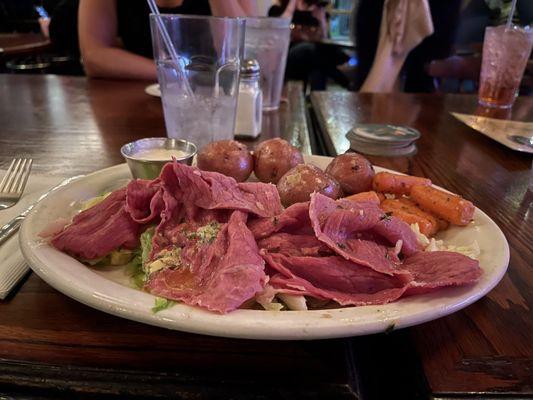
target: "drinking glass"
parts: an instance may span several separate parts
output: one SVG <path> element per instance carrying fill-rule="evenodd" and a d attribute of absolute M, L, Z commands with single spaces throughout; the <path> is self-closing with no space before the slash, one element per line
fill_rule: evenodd
<path fill-rule="evenodd" d="M 262 17 L 256 18 L 246 18 L 245 49 L 245 57 L 255 59 L 260 63 L 261 77 L 261 86 L 263 97 L 263 110 L 268 111 L 275 110 L 279 108 L 280 101 L 290 40 L 290 20 L 286 18 Z"/>
<path fill-rule="evenodd" d="M 150 17 L 153 47 L 162 99 L 167 136 L 171 138 L 184 139 L 195 143 L 198 149 L 213 141 L 233 138 L 238 90 L 240 60 L 243 56 L 245 19 L 163 14 L 159 17 L 152 14 Z M 166 29 L 178 56 L 177 61 L 172 58 L 157 23 L 156 18 L 161 18 L 162 24 Z"/>
<path fill-rule="evenodd" d="M 485 33 L 481 74 L 480 76 L 479 99 L 480 104 L 487 107 L 510 108 L 515 101 L 533 44 L 533 29 L 514 26 L 507 29 L 505 25 L 494 27 L 487 27 Z"/>

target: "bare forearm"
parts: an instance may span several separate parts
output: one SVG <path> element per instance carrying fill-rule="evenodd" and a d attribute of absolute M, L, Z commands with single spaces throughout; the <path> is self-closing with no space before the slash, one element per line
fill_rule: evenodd
<path fill-rule="evenodd" d="M 287 6 L 281 16 L 283 18 L 288 18 L 292 20 L 296 6 L 296 0 L 290 0 Z"/>
<path fill-rule="evenodd" d="M 257 5 L 255 0 L 209 0 L 209 1 L 213 15 L 217 16 L 236 17 L 256 16 L 258 13 Z"/>
<path fill-rule="evenodd" d="M 93 49 L 85 56 L 83 61 L 86 73 L 89 77 L 96 78 L 104 77 L 107 78 L 132 79 L 157 80 L 156 68 L 153 60 L 143 57 L 122 49 L 121 48 L 105 48 Z"/>

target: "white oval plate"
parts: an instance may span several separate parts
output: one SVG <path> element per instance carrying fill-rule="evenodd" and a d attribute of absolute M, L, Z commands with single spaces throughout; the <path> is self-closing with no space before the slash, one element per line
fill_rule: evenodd
<path fill-rule="evenodd" d="M 202 334 L 227 337 L 276 340 L 316 339 L 343 337 L 369 334 L 416 325 L 453 313 L 476 301 L 490 291 L 503 277 L 509 261 L 509 247 L 504 235 L 495 223 L 482 210 L 476 209 L 473 223 L 464 228 L 452 227 L 440 236 L 447 244 L 468 245 L 475 239 L 481 248 L 480 265 L 484 272 L 479 282 L 470 286 L 441 289 L 433 293 L 408 297 L 386 305 L 306 311 L 283 311 L 237 310 L 226 315 L 220 315 L 195 307 L 179 304 L 155 314 L 150 310 L 154 305 L 155 296 L 133 288 L 122 267 L 90 268 L 42 241 L 37 234 L 49 223 L 60 217 L 70 217 L 78 211 L 75 206 L 81 200 L 91 198 L 117 186 L 117 182 L 123 183 L 131 176 L 125 163 L 96 172 L 76 180 L 52 193 L 35 207 L 23 223 L 20 233 L 20 243 L 23 254 L 35 273 L 53 287 L 70 297 L 89 306 L 117 316 L 161 327 Z M 331 159 L 327 157 L 311 156 L 305 159 L 324 169 Z"/>
<path fill-rule="evenodd" d="M 161 92 L 159 84 L 154 84 L 147 86 L 144 90 L 146 94 L 156 97 L 161 97 Z"/>

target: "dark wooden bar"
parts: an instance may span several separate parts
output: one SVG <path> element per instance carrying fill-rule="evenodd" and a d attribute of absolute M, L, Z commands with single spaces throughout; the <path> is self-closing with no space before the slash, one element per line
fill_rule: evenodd
<path fill-rule="evenodd" d="M 290 83 L 279 113 L 265 114 L 265 132 L 256 140 L 247 142 L 251 148 L 265 138 L 282 136 L 308 153 L 322 151 L 334 155 L 349 149 L 343 134 L 356 122 L 408 124 L 422 131 L 418 154 L 408 158 L 369 157 L 375 164 L 430 178 L 435 182 L 470 199 L 491 216 L 506 234 L 512 251 L 508 274 L 490 294 L 459 313 L 415 327 L 366 337 L 313 341 L 257 341 L 219 338 L 172 331 L 117 318 L 78 303 L 52 288 L 31 273 L 5 301 L 0 301 L 0 397 L 32 399 L 145 399 L 169 398 L 192 399 L 442 399 L 529 398 L 533 397 L 532 291 L 533 227 L 531 209 L 533 193 L 527 190 L 531 172 L 531 156 L 514 152 L 456 121 L 448 111 L 473 112 L 477 108 L 474 96 L 392 95 L 364 95 L 345 93 L 312 93 L 312 113 L 308 119 L 301 86 Z M 160 100 L 143 93 L 149 83 L 52 76 L 0 75 L 0 168 L 5 168 L 13 156 L 33 156 L 35 173 L 63 176 L 83 174 L 124 162 L 118 150 L 126 142 L 145 137 L 166 135 Z M 519 99 L 513 111 L 513 119 L 533 121 L 533 100 Z M 313 122 L 317 137 L 311 136 L 309 121 Z"/>
<path fill-rule="evenodd" d="M 509 149 L 456 120 L 449 112 L 473 113 L 487 111 L 478 109 L 476 96 L 459 95 L 366 94 L 317 92 L 311 95 L 316 123 L 329 156 L 343 153 L 351 147 L 344 135 L 357 123 L 382 123 L 411 126 L 419 130 L 422 136 L 418 143 L 418 153 L 411 157 L 388 158 L 373 156 L 367 156 L 376 165 L 397 170 L 401 172 L 430 178 L 433 182 L 467 198 L 488 214 L 503 230 L 511 249 L 511 259 L 507 274 L 496 288 L 481 300 L 461 311 L 444 318 L 408 329 L 399 344 L 395 335 L 354 340 L 362 347 L 362 342 L 374 348 L 374 358 L 360 366 L 359 374 L 366 375 L 377 365 L 390 362 L 399 353 L 384 353 L 381 349 L 402 346 L 412 346 L 423 372 L 427 395 L 433 398 L 531 398 L 533 394 L 533 321 L 531 307 L 533 303 L 533 244 L 533 217 L 532 213 L 533 193 L 528 187 L 532 174 L 532 156 Z M 519 98 L 509 115 L 511 119 L 533 122 L 533 98 Z M 395 379 L 393 370 L 380 376 L 380 383 L 371 382 L 375 393 L 392 393 L 382 383 Z M 416 395 L 414 386 L 411 395 Z"/>
<path fill-rule="evenodd" d="M 355 399 L 356 393 L 347 341 L 287 342 L 236 340 L 190 334 L 158 328 L 118 318 L 95 310 L 70 299 L 52 288 L 34 274 L 30 275 L 6 301 L 0 301 L 0 395 L 30 398 L 128 398 L 239 399 L 302 398 L 317 399 L 326 398 Z M 52 76 L 16 76 L 0 74 L 0 168 L 6 168 L 13 155 L 34 157 L 33 172 L 69 176 L 86 173 L 123 162 L 119 149 L 124 143 L 144 137 L 166 135 L 160 99 L 144 94 L 145 82 L 111 81 Z M 299 146 L 305 154 L 311 151 L 301 87 L 297 84 L 289 84 L 279 112 L 264 114 L 266 131 L 256 140 L 246 142 L 251 146 L 266 138 L 281 136 Z"/>

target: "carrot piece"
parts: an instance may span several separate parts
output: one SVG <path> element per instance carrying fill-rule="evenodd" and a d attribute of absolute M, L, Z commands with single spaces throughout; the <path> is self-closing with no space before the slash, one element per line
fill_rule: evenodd
<path fill-rule="evenodd" d="M 471 202 L 460 197 L 429 186 L 414 185 L 411 191 L 411 199 L 415 201 L 421 208 L 436 215 L 441 218 L 455 225 L 465 226 L 472 220 L 475 208 Z"/>
<path fill-rule="evenodd" d="M 349 200 L 361 202 L 370 202 L 379 205 L 382 200 L 383 199 L 379 196 L 381 195 L 384 199 L 384 196 L 373 191 L 370 191 L 366 192 L 362 192 L 358 193 L 345 197 L 346 200 Z"/>
<path fill-rule="evenodd" d="M 415 202 L 410 199 L 405 197 L 400 197 L 402 198 L 397 199 L 404 204 L 410 207 L 412 207 L 410 206 L 417 207 L 412 209 L 414 213 L 423 213 L 430 216 L 435 219 L 438 228 L 437 231 L 441 231 L 445 230 L 449 227 L 449 223 L 443 219 L 429 212 L 424 211 L 417 206 Z M 418 215 L 422 215 L 424 214 L 420 214 Z"/>
<path fill-rule="evenodd" d="M 411 213 L 427 219 L 431 222 L 434 232 L 431 234 L 434 234 L 439 231 L 447 228 L 447 223 L 433 214 L 429 212 L 425 211 L 418 207 L 416 203 L 406 197 L 402 197 L 397 200 L 402 204 L 402 209 Z"/>
<path fill-rule="evenodd" d="M 373 179 L 373 189 L 378 192 L 391 193 L 398 195 L 409 195 L 412 186 L 419 185 L 430 186 L 432 183 L 430 179 L 406 175 L 400 175 L 387 172 L 378 172 Z"/>
<path fill-rule="evenodd" d="M 427 236 L 431 236 L 438 232 L 438 226 L 437 219 L 433 216 L 421 210 L 413 204 L 408 206 L 398 199 L 385 199 L 380 206 L 385 212 L 391 212 L 393 216 L 397 217 L 409 224 L 417 223 L 421 233 Z"/>

